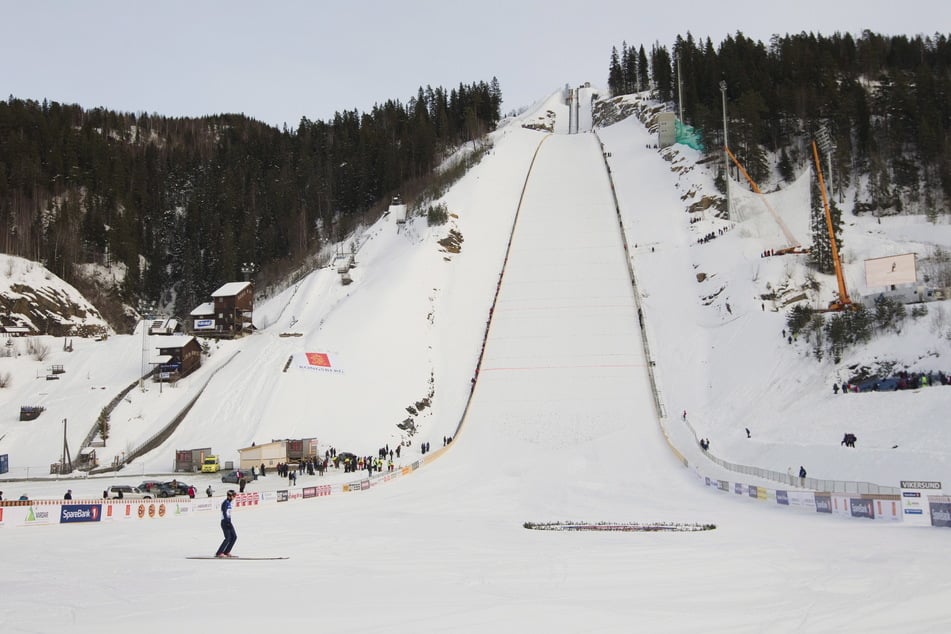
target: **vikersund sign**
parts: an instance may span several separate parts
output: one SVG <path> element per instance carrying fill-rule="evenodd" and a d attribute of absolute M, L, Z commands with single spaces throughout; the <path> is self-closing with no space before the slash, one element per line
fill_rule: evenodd
<path fill-rule="evenodd" d="M 900 480 L 901 492 L 901 503 L 903 519 L 911 524 L 925 526 L 929 525 L 943 526 L 944 524 L 935 524 L 935 508 L 929 509 L 929 504 L 931 496 L 940 496 L 942 492 L 942 482 L 936 481 Z"/>
<path fill-rule="evenodd" d="M 942 483 L 939 481 L 918 481 L 904 480 L 900 482 L 900 488 L 905 489 L 938 490 L 942 489 Z"/>

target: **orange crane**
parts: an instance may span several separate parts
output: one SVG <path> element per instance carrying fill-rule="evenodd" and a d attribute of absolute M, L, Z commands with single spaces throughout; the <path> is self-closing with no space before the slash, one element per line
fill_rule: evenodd
<path fill-rule="evenodd" d="M 850 298 L 846 288 L 834 233 L 834 229 L 821 166 L 815 141 L 812 144 L 813 155 L 816 167 L 820 193 L 823 201 L 826 224 L 829 235 L 832 256 L 838 287 L 838 299 L 830 303 L 828 310 L 833 311 L 856 307 Z"/>
<path fill-rule="evenodd" d="M 774 250 L 772 255 L 798 254 L 809 253 L 808 248 L 804 249 L 801 245 L 794 237 L 782 219 L 769 203 L 754 181 L 749 175 L 737 158 L 728 147 L 723 148 L 750 184 L 754 191 L 758 195 L 781 229 L 786 239 L 788 247 L 782 249 Z"/>

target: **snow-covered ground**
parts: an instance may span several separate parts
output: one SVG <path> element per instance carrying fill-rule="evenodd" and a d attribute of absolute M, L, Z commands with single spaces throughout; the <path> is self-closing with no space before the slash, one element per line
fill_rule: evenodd
<path fill-rule="evenodd" d="M 8 573 L 0 615 L 3 632 L 166 630 L 172 627 L 315 627 L 346 631 L 644 631 L 817 632 L 850 630 L 936 632 L 951 619 L 942 530 L 903 523 L 830 517 L 704 486 L 697 475 L 784 488 L 720 469 L 696 446 L 694 434 L 710 439 L 712 455 L 781 472 L 804 465 L 812 476 L 897 486 L 900 479 L 951 481 L 947 462 L 949 434 L 940 414 L 951 400 L 951 388 L 937 387 L 894 393 L 833 395 L 844 365 L 874 357 L 898 359 L 912 369 L 937 370 L 949 344 L 936 323 L 941 304 L 897 335 L 877 339 L 839 364 L 814 360 L 806 343 L 786 343 L 784 312 L 759 298 L 767 289 L 804 276 L 794 257 L 759 258 L 778 239 L 765 222 L 690 221 L 685 208 L 701 190 L 712 193 L 712 176 L 689 149 L 658 152 L 648 131 L 635 119 L 574 135 L 525 129 L 520 122 L 556 119 L 564 132 L 568 113 L 558 93 L 494 133 L 494 149 L 445 196 L 451 222 L 431 229 L 419 218 L 399 227 L 387 216 L 360 235 L 352 285 L 342 286 L 334 269 L 321 269 L 254 311 L 259 332 L 243 340 L 215 345 L 203 368 L 176 388 L 134 390 L 112 417 L 113 436 L 99 454 L 104 463 L 145 441 L 203 388 L 204 392 L 170 440 L 114 477 L 1 482 L 5 500 L 19 496 L 96 498 L 106 484 L 170 472 L 175 449 L 209 446 L 225 460 L 237 460 L 237 448 L 278 438 L 317 437 L 320 446 L 366 455 L 408 439 L 393 479 L 376 478 L 366 491 L 343 493 L 358 477 L 338 473 L 299 480 L 287 504 L 275 503 L 286 484 L 271 474 L 249 486 L 259 503 L 236 509 L 237 554 L 291 556 L 275 562 L 202 562 L 183 557 L 212 553 L 220 540 L 214 504 L 168 505 L 166 516 L 47 528 L 0 526 L 0 557 Z M 40 475 L 61 453 L 65 418 L 72 448 L 80 443 L 106 402 L 138 376 L 143 344 L 139 333 L 98 342 L 76 340 L 70 353 L 53 339 L 45 362 L 0 357 L 11 383 L 1 391 L 0 452 L 10 455 L 10 476 Z M 846 214 L 847 278 L 859 294 L 862 259 L 950 244 L 946 229 L 906 217 L 875 223 Z M 522 523 L 555 521 L 704 523 L 717 529 L 690 533 L 531 531 Z M 293 362 L 304 352 L 328 352 L 341 373 L 309 372 Z M 395 427 L 427 396 L 411 439 Z M 38 421 L 15 421 L 19 404 L 48 406 Z M 625 251 L 602 151 L 607 154 L 628 247 Z M 457 254 L 438 243 L 453 228 L 464 238 Z M 299 500 L 305 486 L 330 485 L 332 495 Z M 67 368 L 58 382 L 35 377 L 54 362 Z M 776 204 L 796 233 L 795 203 Z M 843 431 L 859 436 L 855 450 L 839 446 Z M 178 474 L 201 490 L 215 478 Z M 690 465 L 686 469 L 666 444 L 665 433 Z M 702 245 L 696 239 L 712 230 L 718 237 Z M 658 380 L 657 410 L 648 371 Z M 423 457 L 418 448 L 427 441 L 435 451 Z"/>

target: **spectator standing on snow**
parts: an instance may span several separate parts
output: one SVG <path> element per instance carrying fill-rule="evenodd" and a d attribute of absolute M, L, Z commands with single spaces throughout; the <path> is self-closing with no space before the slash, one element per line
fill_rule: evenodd
<path fill-rule="evenodd" d="M 209 498 L 213 496 L 213 490 L 211 485 L 209 484 L 206 490 L 206 494 Z"/>
<path fill-rule="evenodd" d="M 72 500 L 72 493 L 71 489 L 68 489 L 64 496 L 64 500 Z"/>
<path fill-rule="evenodd" d="M 799 474 L 800 482 L 801 485 L 804 486 L 804 481 L 806 477 L 807 473 L 804 467 L 805 466 L 800 466 Z"/>
<path fill-rule="evenodd" d="M 229 490 L 221 505 L 221 520 L 220 524 L 224 535 L 224 538 L 215 555 L 217 557 L 232 557 L 231 552 L 237 538 L 231 517 L 232 513 L 232 504 L 236 494 L 234 490 Z"/>

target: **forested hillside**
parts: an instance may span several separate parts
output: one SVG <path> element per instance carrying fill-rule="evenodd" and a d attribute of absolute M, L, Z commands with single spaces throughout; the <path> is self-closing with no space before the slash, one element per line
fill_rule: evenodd
<path fill-rule="evenodd" d="M 931 36 L 886 36 L 864 31 L 858 39 L 847 33 L 828 36 L 806 33 L 773 37 L 767 45 L 738 33 L 715 45 L 709 38 L 701 42 L 689 35 L 677 38 L 672 50 L 655 42 L 648 52 L 643 45 L 614 47 L 609 61 L 609 88 L 614 95 L 653 89 L 658 99 L 683 110 L 684 121 L 700 130 L 708 153 L 719 153 L 723 145 L 723 112 L 720 82 L 725 81 L 730 146 L 752 176 L 760 184 L 774 183 L 773 173 L 788 181 L 809 159 L 809 143 L 824 128 L 834 144 L 832 168 L 833 190 L 841 196 L 852 187 L 856 213 L 892 214 L 906 212 L 936 215 L 951 213 L 951 43 L 945 33 Z"/>
<path fill-rule="evenodd" d="M 302 119 L 296 130 L 278 129 L 239 114 L 173 119 L 155 114 L 119 113 L 100 108 L 10 98 L 0 104 L 0 250 L 41 262 L 66 281 L 78 282 L 74 265 L 89 262 L 122 264 L 127 271 L 116 298 L 134 305 L 137 300 L 155 301 L 184 315 L 223 282 L 240 279 L 242 265 L 253 261 L 262 278 L 278 275 L 321 245 L 341 237 L 366 213 L 381 209 L 381 202 L 397 193 L 412 194 L 426 186 L 426 180 L 447 151 L 482 135 L 497 123 L 502 99 L 498 81 L 481 82 L 449 90 L 427 87 L 405 104 L 390 99 L 369 112 L 339 111 L 330 122 Z"/>

